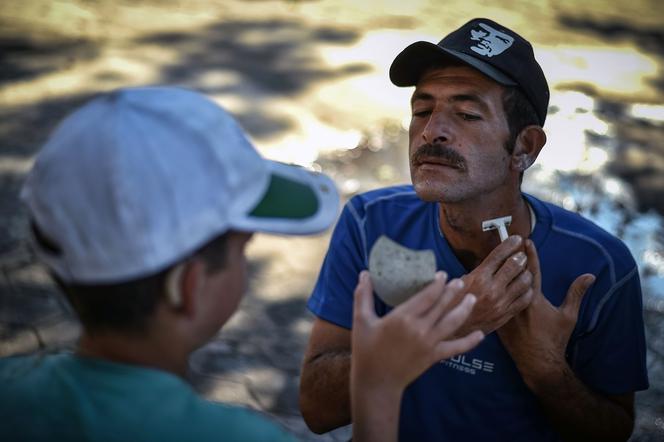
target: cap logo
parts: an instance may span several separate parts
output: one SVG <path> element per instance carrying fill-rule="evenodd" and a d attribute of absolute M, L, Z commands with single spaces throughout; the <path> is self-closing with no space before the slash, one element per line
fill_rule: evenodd
<path fill-rule="evenodd" d="M 469 48 L 482 56 L 492 57 L 500 54 L 510 47 L 514 41 L 513 37 L 505 33 L 499 31 L 484 23 L 478 23 L 478 26 L 482 29 L 470 29 L 471 40 L 480 42 Z"/>

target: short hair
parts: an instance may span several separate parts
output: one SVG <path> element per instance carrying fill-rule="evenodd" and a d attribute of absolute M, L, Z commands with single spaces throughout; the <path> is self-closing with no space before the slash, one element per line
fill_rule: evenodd
<path fill-rule="evenodd" d="M 538 116 L 533 106 L 519 87 L 513 86 L 504 86 L 503 95 L 503 109 L 507 120 L 509 131 L 509 137 L 505 145 L 505 147 L 510 154 L 513 152 L 518 134 L 526 127 L 532 125 L 540 125 Z"/>
<path fill-rule="evenodd" d="M 129 281 L 111 284 L 82 284 L 65 282 L 52 272 L 52 276 L 59 288 L 63 291 L 87 333 L 94 334 L 103 331 L 117 331 L 140 334 L 146 330 L 150 319 L 154 313 L 158 304 L 165 296 L 165 287 L 167 275 L 177 263 L 153 274 Z M 227 265 L 227 242 L 229 234 L 227 232 L 212 239 L 189 256 L 204 260 L 208 274 L 222 270 Z M 61 249 L 52 239 L 45 236 L 33 221 L 31 228 L 36 242 L 51 253 L 62 253 Z"/>

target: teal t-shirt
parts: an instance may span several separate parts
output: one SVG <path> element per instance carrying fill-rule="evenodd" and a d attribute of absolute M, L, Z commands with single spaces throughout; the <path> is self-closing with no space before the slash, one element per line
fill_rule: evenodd
<path fill-rule="evenodd" d="M 176 376 L 163 371 L 67 354 L 15 357 L 0 359 L 0 440 L 7 441 L 158 441 L 294 441 L 292 437 L 271 422 L 247 410 L 207 401 L 199 397 L 188 384 Z"/>

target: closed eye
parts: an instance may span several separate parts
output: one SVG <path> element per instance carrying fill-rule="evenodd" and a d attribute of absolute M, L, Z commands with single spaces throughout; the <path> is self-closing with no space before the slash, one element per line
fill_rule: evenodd
<path fill-rule="evenodd" d="M 412 114 L 413 117 L 426 117 L 430 115 L 431 114 L 431 110 L 425 109 L 426 110 L 421 110 L 413 111 Z"/>
<path fill-rule="evenodd" d="M 460 112 L 456 115 L 459 115 L 463 120 L 468 121 L 474 121 L 481 120 L 481 117 L 477 115 L 465 113 L 464 112 Z"/>

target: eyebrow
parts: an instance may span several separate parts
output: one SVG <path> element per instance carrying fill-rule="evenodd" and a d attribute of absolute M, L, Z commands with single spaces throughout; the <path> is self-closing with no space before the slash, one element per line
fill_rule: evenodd
<path fill-rule="evenodd" d="M 489 109 L 486 103 L 479 95 L 473 94 L 459 94 L 451 97 L 448 101 L 451 102 L 472 102 L 477 104 L 484 109 Z"/>
<path fill-rule="evenodd" d="M 431 94 L 419 91 L 417 91 L 412 95 L 411 100 L 411 106 L 417 101 L 429 101 L 434 100 L 434 98 Z"/>
<path fill-rule="evenodd" d="M 475 103 L 484 109 L 488 109 L 489 108 L 485 101 L 478 95 L 469 93 L 464 94 L 460 94 L 454 95 L 448 99 L 448 102 L 454 103 L 463 102 L 471 102 Z M 421 100 L 424 101 L 431 101 L 436 99 L 432 94 L 425 92 L 420 91 L 416 91 L 413 95 L 411 99 L 411 106 L 417 101 Z"/>

